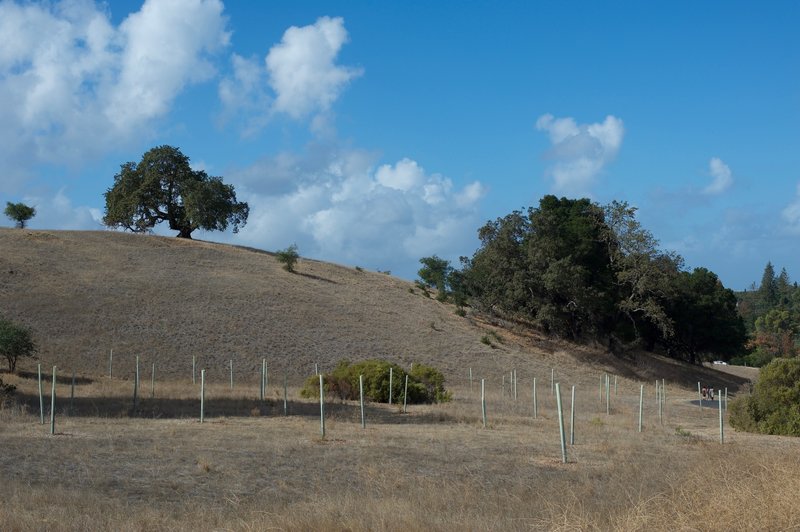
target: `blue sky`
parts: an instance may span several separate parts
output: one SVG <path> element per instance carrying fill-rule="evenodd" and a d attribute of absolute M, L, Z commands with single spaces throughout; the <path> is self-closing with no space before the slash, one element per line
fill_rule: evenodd
<path fill-rule="evenodd" d="M 796 2 L 223 2 L 212 0 L 172 0 L 98 3 L 75 0 L 40 4 L 0 1 L 0 200 L 23 201 L 39 208 L 31 228 L 100 229 L 105 192 L 122 162 L 139 160 L 148 148 L 162 144 L 178 145 L 197 167 L 224 178 L 251 207 L 250 221 L 238 234 L 208 232 L 197 237 L 276 250 L 296 242 L 302 255 L 414 278 L 420 257 L 435 253 L 455 261 L 477 249 L 476 231 L 485 221 L 534 204 L 547 193 L 598 201 L 624 200 L 639 208 L 639 218 L 666 248 L 682 254 L 688 267 L 704 266 L 716 272 L 728 287 L 743 289 L 759 279 L 767 259 L 800 278 L 800 37 L 800 5 Z"/>

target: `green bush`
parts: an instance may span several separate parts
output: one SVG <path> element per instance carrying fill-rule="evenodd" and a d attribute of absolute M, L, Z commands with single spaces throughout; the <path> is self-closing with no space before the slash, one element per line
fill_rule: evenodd
<path fill-rule="evenodd" d="M 294 244 L 287 248 L 279 251 L 275 254 L 278 261 L 283 264 L 284 269 L 290 272 L 294 272 L 294 267 L 299 258 L 298 247 Z"/>
<path fill-rule="evenodd" d="M 762 368 L 752 394 L 732 401 L 730 408 L 730 422 L 733 427 L 741 430 L 771 434 L 800 436 L 800 359 L 777 358 Z"/>
<path fill-rule="evenodd" d="M 413 380 L 424 386 L 427 399 L 425 402 L 433 402 L 438 403 L 449 402 L 452 398 L 451 392 L 447 391 L 444 386 L 444 377 L 440 371 L 430 366 L 422 364 L 414 364 L 410 373 L 409 384 L 409 394 L 412 380 Z"/>
<path fill-rule="evenodd" d="M 383 360 L 368 360 L 352 364 L 346 360 L 339 363 L 333 372 L 323 375 L 323 384 L 326 394 L 331 394 L 345 400 L 359 400 L 359 375 L 363 375 L 365 399 L 375 402 L 388 403 L 389 395 L 389 369 L 392 368 L 392 397 L 394 403 L 401 403 L 403 399 L 406 372 L 402 367 Z M 412 404 L 444 402 L 451 400 L 451 394 L 444 387 L 444 377 L 437 369 L 416 363 L 409 374 L 408 391 L 408 403 Z M 300 395 L 307 398 L 319 398 L 319 376 L 312 376 L 307 379 Z"/>

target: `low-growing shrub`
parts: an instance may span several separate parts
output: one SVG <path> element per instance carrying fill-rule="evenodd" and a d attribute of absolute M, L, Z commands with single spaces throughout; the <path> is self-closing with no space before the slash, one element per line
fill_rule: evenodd
<path fill-rule="evenodd" d="M 370 360 L 354 363 L 345 360 L 340 362 L 331 373 L 323 375 L 323 384 L 326 394 L 331 394 L 345 400 L 359 400 L 359 375 L 363 375 L 365 399 L 375 402 L 389 403 L 389 369 L 392 368 L 392 394 L 393 402 L 399 403 L 403 400 L 406 372 L 401 366 L 382 360 Z M 445 402 L 451 400 L 451 394 L 444 387 L 444 377 L 437 369 L 421 364 L 415 364 L 409 375 L 407 402 L 412 404 Z M 319 377 L 315 375 L 307 379 L 301 392 L 301 396 L 307 398 L 319 398 Z"/>
<path fill-rule="evenodd" d="M 409 384 L 409 388 L 412 380 L 415 380 L 425 387 L 427 399 L 425 402 L 434 402 L 438 403 L 449 402 L 452 398 L 451 392 L 447 391 L 444 386 L 444 377 L 440 371 L 430 366 L 418 363 L 413 365 L 410 373 Z"/>
<path fill-rule="evenodd" d="M 730 422 L 733 427 L 741 430 L 771 434 L 800 436 L 800 359 L 777 358 L 760 370 L 759 378 L 754 387 L 752 395 L 739 397 L 730 403 Z"/>
<path fill-rule="evenodd" d="M 275 255 L 278 261 L 283 264 L 284 269 L 290 272 L 294 272 L 294 267 L 299 258 L 298 247 L 294 244 L 283 250 L 277 251 Z"/>

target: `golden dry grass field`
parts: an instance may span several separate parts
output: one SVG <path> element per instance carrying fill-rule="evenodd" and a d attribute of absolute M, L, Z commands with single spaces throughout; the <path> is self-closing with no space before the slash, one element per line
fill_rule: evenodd
<path fill-rule="evenodd" d="M 456 316 L 453 307 L 425 297 L 410 283 L 385 275 L 302 259 L 295 275 L 284 272 L 271 254 L 223 245 L 116 233 L 0 230 L 0 313 L 33 329 L 40 346 L 39 361 L 21 360 L 19 374 L 1 376 L 19 388 L 19 403 L 0 408 L 0 529 L 5 530 L 788 530 L 800 529 L 800 444 L 796 439 L 736 433 L 726 426 L 724 445 L 719 442 L 717 408 L 696 405 L 696 381 L 745 394 L 744 378 L 707 368 L 691 368 L 660 357 L 641 354 L 634 359 L 618 359 L 593 348 L 558 342 L 474 315 Z M 330 369 L 342 358 L 357 359 L 383 357 L 406 367 L 416 360 L 442 368 L 455 399 L 445 405 L 366 406 L 367 429 L 361 428 L 358 404 L 328 398 L 325 439 L 320 436 L 319 404 L 299 398 L 299 385 L 315 368 Z M 575 443 L 567 446 L 568 463 L 562 464 L 555 399 L 550 390 L 551 369 L 562 387 L 568 432 L 571 386 L 576 386 Z M 58 365 L 56 435 L 40 419 L 35 363 L 45 368 L 45 414 L 49 413 L 50 369 Z M 209 371 L 205 423 L 199 423 L 199 389 L 191 380 L 191 356 Z M 262 358 L 269 362 L 270 380 L 267 401 L 259 401 L 258 374 Z M 618 377 L 608 415 L 600 384 L 605 373 Z M 142 361 L 139 404 L 132 408 L 134 356 Z M 654 391 L 656 378 L 666 378 L 666 403 L 660 420 Z M 477 382 L 486 378 L 488 426 L 483 429 Z M 637 431 L 640 384 L 645 390 L 644 431 Z M 532 379 L 537 377 L 539 414 L 533 419 Z M 289 379 L 288 416 L 283 416 L 283 375 Z M 519 379 L 516 400 L 508 384 L 513 368 Z M 108 354 L 114 349 L 114 377 L 108 377 Z M 229 360 L 234 360 L 234 390 L 229 389 Z M 476 380 L 471 391 L 467 376 L 471 367 Z M 151 369 L 155 362 L 156 376 L 151 398 Z"/>

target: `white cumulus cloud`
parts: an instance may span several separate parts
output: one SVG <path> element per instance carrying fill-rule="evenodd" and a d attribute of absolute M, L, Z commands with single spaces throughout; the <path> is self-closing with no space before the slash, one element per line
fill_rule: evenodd
<path fill-rule="evenodd" d="M 189 84 L 206 80 L 215 73 L 209 57 L 228 43 L 223 6 L 220 0 L 147 0 L 138 12 L 132 13 L 118 26 L 113 26 L 107 9 L 87 0 L 37 3 L 0 2 L 0 112 L 0 183 L 13 190 L 27 177 L 33 167 L 42 163 L 77 163 L 147 133 L 155 120 L 166 115 L 175 97 Z"/>
<path fill-rule="evenodd" d="M 111 122 L 125 127 L 136 122 L 165 114 L 174 98 L 187 84 L 206 81 L 216 73 L 206 54 L 215 52 L 228 44 L 229 34 L 225 29 L 226 21 L 222 14 L 223 6 L 220 0 L 148 0 L 139 11 L 128 16 L 119 29 L 122 51 L 120 75 L 113 88 L 113 94 L 106 108 L 106 112 Z"/>
<path fill-rule="evenodd" d="M 433 254 L 454 258 L 474 250 L 478 221 L 477 207 L 486 190 L 478 181 L 458 188 L 450 178 L 434 173 L 429 173 L 417 162 L 408 158 L 375 167 L 375 155 L 356 149 L 340 151 L 333 149 L 325 153 L 315 153 L 305 157 L 282 155 L 233 174 L 232 179 L 242 183 L 242 196 L 251 206 L 251 218 L 236 240 L 267 249 L 283 248 L 292 243 L 297 243 L 302 253 L 332 261 L 383 269 L 411 276 L 420 257 Z"/>
<path fill-rule="evenodd" d="M 707 195 L 718 195 L 729 189 L 733 183 L 732 173 L 729 167 L 720 159 L 716 157 L 710 158 L 709 167 L 709 172 L 713 179 L 709 185 L 703 189 L 703 193 Z"/>
<path fill-rule="evenodd" d="M 248 135 L 265 126 L 271 116 L 280 112 L 298 120 L 311 117 L 311 129 L 319 134 L 328 133 L 332 130 L 332 122 L 329 116 L 331 107 L 351 80 L 361 75 L 364 69 L 340 65 L 336 63 L 340 50 L 349 38 L 342 18 L 321 17 L 314 24 L 301 27 L 292 26 L 285 31 L 280 42 L 272 46 L 262 62 L 255 58 L 246 58 L 232 54 L 232 73 L 220 81 L 218 91 L 224 108 L 223 119 L 238 115 L 244 118 L 243 134 Z"/>
<path fill-rule="evenodd" d="M 293 26 L 286 30 L 280 43 L 271 48 L 266 58 L 266 62 L 270 83 L 276 93 L 275 110 L 286 113 L 295 118 L 299 118 L 316 111 L 326 111 L 337 98 L 349 81 L 362 73 L 361 69 L 336 65 L 335 60 L 341 48 L 347 41 L 348 35 L 342 18 L 321 17 L 312 25 L 301 27 Z"/>
<path fill-rule="evenodd" d="M 545 156 L 554 162 L 547 168 L 547 173 L 553 180 L 552 189 L 554 193 L 573 195 L 583 195 L 588 194 L 596 178 L 607 164 L 614 160 L 621 146 L 624 134 L 624 128 L 622 120 L 609 114 L 602 123 L 578 124 L 572 117 L 556 118 L 549 113 L 539 117 L 536 123 L 537 129 L 548 133 L 552 146 Z"/>

